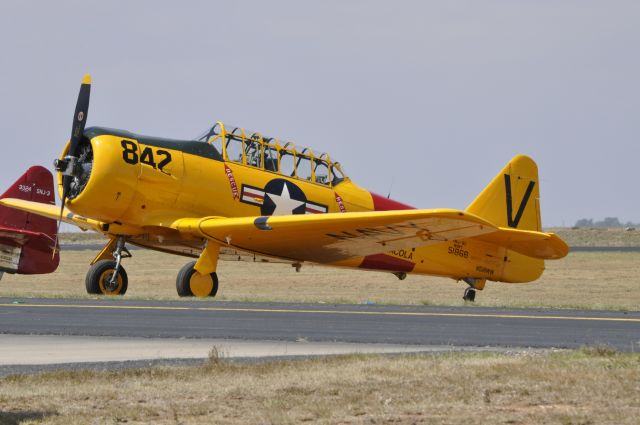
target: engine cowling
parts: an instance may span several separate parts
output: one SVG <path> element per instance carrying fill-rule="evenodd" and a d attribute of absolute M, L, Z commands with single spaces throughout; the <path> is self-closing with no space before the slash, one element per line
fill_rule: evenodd
<path fill-rule="evenodd" d="M 80 152 L 68 196 L 67 207 L 75 213 L 109 223 L 118 221 L 128 209 L 135 195 L 139 180 L 140 170 L 140 164 L 129 164 L 123 161 L 122 137 L 104 134 L 92 137 L 89 130 L 87 137 L 83 138 L 79 148 Z M 62 173 L 59 171 L 57 178 L 59 194 L 62 194 Z M 63 160 L 69 149 L 68 143 L 61 156 Z"/>

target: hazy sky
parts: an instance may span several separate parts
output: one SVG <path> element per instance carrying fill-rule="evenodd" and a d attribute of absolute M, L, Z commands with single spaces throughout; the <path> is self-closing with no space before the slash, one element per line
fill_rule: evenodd
<path fill-rule="evenodd" d="M 332 154 L 359 185 L 418 207 L 464 208 L 516 153 L 533 156 L 540 168 L 543 225 L 571 225 L 578 219 L 611 217 L 640 222 L 638 163 L 640 159 L 640 1 L 347 1 L 181 1 L 0 1 L 0 135 L 3 149 L 0 171 L 0 187 L 7 187 L 32 163 L 50 167 L 70 134 L 73 111 L 82 74 L 89 72 L 94 78 L 88 124 L 122 128 L 143 134 L 181 138 L 193 138 L 218 119 Z"/>

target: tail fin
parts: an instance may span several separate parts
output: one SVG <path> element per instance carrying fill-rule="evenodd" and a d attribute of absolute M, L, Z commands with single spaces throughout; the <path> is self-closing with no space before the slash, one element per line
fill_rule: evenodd
<path fill-rule="evenodd" d="M 6 271 L 10 273 L 28 274 L 49 273 L 56 270 L 59 262 L 59 256 L 57 252 L 53 255 L 55 238 L 57 229 L 55 220 L 0 205 L 0 271 Z M 50 171 L 40 166 L 33 166 L 24 173 L 0 198 L 14 198 L 50 204 L 55 204 L 53 177 Z"/>
<path fill-rule="evenodd" d="M 510 227 L 516 229 L 542 231 L 539 202 L 539 185 L 537 164 L 530 158 L 522 154 L 514 157 L 468 207 L 466 211 L 481 217 L 500 227 Z"/>
<path fill-rule="evenodd" d="M 538 171 L 536 163 L 530 157 L 519 155 L 513 158 L 465 210 L 487 220 L 499 228 L 497 232 L 480 236 L 478 239 L 504 248 L 502 268 L 499 280 L 506 282 L 528 282 L 538 279 L 544 271 L 544 260 L 561 258 L 567 255 L 569 249 L 565 242 L 554 234 L 542 232 L 540 209 Z"/>

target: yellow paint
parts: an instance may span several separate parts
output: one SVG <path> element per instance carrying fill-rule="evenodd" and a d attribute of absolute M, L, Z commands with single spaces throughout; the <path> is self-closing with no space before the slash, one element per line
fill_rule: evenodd
<path fill-rule="evenodd" d="M 474 282 L 473 287 L 474 289 L 483 290 L 486 284 L 486 279 L 478 279 L 478 280 Z"/>
<path fill-rule="evenodd" d="M 361 189 L 351 181 L 348 180 L 335 187 L 335 193 L 341 197 L 345 206 L 347 212 L 352 212 L 373 211 L 374 207 L 373 200 L 369 192 Z M 336 212 L 340 212 L 340 211 L 336 204 Z"/>
<path fill-rule="evenodd" d="M 194 269 L 201 274 L 209 276 L 208 275 L 216 271 L 219 256 L 220 246 L 212 242 L 208 242 L 205 248 L 199 258 L 196 262 Z"/>
<path fill-rule="evenodd" d="M 505 181 L 505 176 L 509 176 L 511 191 L 512 218 L 515 218 L 519 206 L 524 197 L 529 185 L 533 184 L 526 207 L 517 225 L 518 229 L 541 231 L 541 227 L 539 207 L 539 185 L 537 165 L 531 158 L 523 155 L 517 155 L 500 171 L 492 181 L 467 208 L 466 211 L 484 218 L 499 227 L 508 227 L 507 208 L 507 195 Z"/>
<path fill-rule="evenodd" d="M 568 251 L 566 244 L 555 235 L 541 231 L 537 166 L 530 158 L 520 155 L 513 158 L 465 211 L 446 209 L 390 211 L 375 211 L 371 194 L 346 177 L 340 182 L 332 180 L 342 170 L 327 156 L 296 148 L 291 144 L 238 130 L 227 129 L 219 122 L 219 133 L 205 141 L 218 149 L 224 160 L 217 160 L 166 147 L 146 145 L 133 134 L 119 133 L 98 135 L 91 139 L 94 159 L 90 178 L 84 190 L 67 204 L 63 220 L 114 236 L 140 237 L 140 241 L 160 241 L 153 247 L 181 254 L 188 247 L 190 256 L 208 241 L 210 246 L 199 257 L 196 267 L 202 275 L 214 271 L 217 264 L 217 246 L 221 245 L 297 263 L 306 261 L 343 267 L 363 267 L 363 260 L 370 268 L 449 277 L 456 279 L 470 278 L 517 283 L 533 281 L 544 272 L 544 260 L 564 257 Z M 296 185 L 306 195 L 307 207 L 326 208 L 327 214 L 309 214 L 274 216 L 255 222 L 261 216 L 260 193 L 272 179 L 281 179 Z M 4 198 L 0 203 L 57 219 L 57 207 Z M 312 164 L 323 164 L 329 171 L 313 168 L 307 180 L 299 169 L 283 174 L 287 156 L 297 159 L 308 158 Z M 162 169 L 142 160 L 149 151 L 158 158 L 171 157 Z M 225 135 L 232 134 L 241 151 L 226 147 Z M 382 256 L 384 267 L 364 260 L 371 255 Z M 280 151 L 277 161 L 268 161 L 267 153 Z M 340 197 L 348 214 L 342 213 L 335 196 Z M 250 187 L 258 194 L 242 193 Z M 127 154 L 138 159 L 127 162 Z M 59 172 L 58 183 L 60 191 L 62 182 Z M 125 144 L 133 150 L 123 152 Z M 163 245 L 163 240 L 170 240 L 171 244 Z"/>
<path fill-rule="evenodd" d="M 58 220 L 60 216 L 60 208 L 59 206 L 20 199 L 10 198 L 0 199 L 0 204 L 9 207 L 29 212 L 56 220 Z M 93 230 L 101 232 L 103 223 L 96 220 L 86 218 L 72 213 L 65 207 L 63 211 L 62 221 L 66 223 L 72 224 L 86 230 Z"/>
<path fill-rule="evenodd" d="M 92 82 L 91 75 L 89 74 L 85 74 L 82 80 L 82 84 L 90 85 Z"/>
<path fill-rule="evenodd" d="M 114 272 L 114 269 L 108 269 L 103 272 L 100 276 L 98 281 L 100 290 L 103 295 L 119 295 L 122 290 L 123 284 L 123 280 L 121 274 L 118 273 L 117 278 L 117 286 L 113 291 L 109 291 L 106 287 L 106 283 L 112 276 Z"/>
<path fill-rule="evenodd" d="M 191 275 L 189 285 L 191 291 L 195 296 L 200 297 L 207 297 L 211 292 L 213 288 L 214 284 L 212 278 L 210 274 L 202 274 L 196 270 L 193 271 L 195 272 Z"/>
<path fill-rule="evenodd" d="M 89 265 L 92 265 L 103 259 L 113 259 L 113 253 L 116 247 L 117 242 L 117 238 L 111 237 L 109 241 L 102 250 L 92 261 Z"/>
<path fill-rule="evenodd" d="M 284 179 L 297 185 L 311 202 L 326 206 L 328 212 L 340 212 L 332 187 L 233 162 L 221 162 L 179 151 L 168 149 L 172 158 L 164 173 L 139 162 L 135 165 L 127 164 L 122 158 L 121 137 L 102 135 L 93 138 L 94 162 L 90 180 L 84 191 L 76 198 L 68 202 L 68 208 L 77 214 L 89 217 L 104 223 L 112 223 L 116 221 L 134 226 L 165 226 L 181 218 L 214 216 L 231 217 L 260 215 L 260 208 L 233 198 L 230 183 L 225 171 L 225 164 L 229 167 L 240 191 L 243 185 L 261 188 L 275 178 Z M 343 199 L 358 199 L 356 203 L 349 204 L 348 211 L 364 211 L 372 204 L 370 194 L 347 179 L 338 186 Z M 138 157 L 145 146 L 132 139 L 124 139 L 136 143 Z M 136 233 L 135 229 L 127 229 L 127 233 Z M 63 181 L 58 177 L 59 190 Z"/>
<path fill-rule="evenodd" d="M 349 258 L 372 254 L 424 244 L 440 244 L 440 239 L 423 239 L 421 230 L 425 228 L 438 229 L 437 237 L 453 239 L 481 234 L 495 230 L 490 224 L 479 218 L 468 215 L 462 215 L 458 210 L 414 210 L 352 213 L 347 215 L 341 213 L 274 216 L 267 220 L 271 230 L 263 230 L 255 226 L 255 217 L 184 219 L 177 222 L 176 229 L 182 232 L 187 228 L 197 230 L 194 234 L 216 241 L 222 245 L 229 239 L 234 246 L 242 249 L 248 247 L 256 251 L 283 258 L 329 264 Z M 352 237 L 362 233 L 366 232 L 367 237 Z"/>

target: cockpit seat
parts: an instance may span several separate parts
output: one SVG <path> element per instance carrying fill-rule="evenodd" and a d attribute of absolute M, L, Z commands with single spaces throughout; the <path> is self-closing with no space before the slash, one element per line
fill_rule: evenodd
<path fill-rule="evenodd" d="M 269 158 L 265 158 L 265 169 L 269 171 L 277 172 L 278 170 L 278 168 L 277 159 Z"/>

